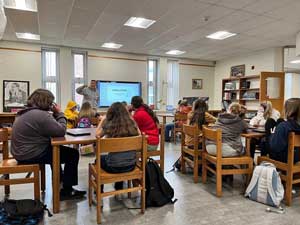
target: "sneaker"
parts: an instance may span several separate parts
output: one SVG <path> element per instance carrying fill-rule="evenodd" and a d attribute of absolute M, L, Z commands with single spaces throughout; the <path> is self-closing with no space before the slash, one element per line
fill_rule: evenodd
<path fill-rule="evenodd" d="M 61 189 L 60 194 L 60 199 L 61 201 L 68 200 L 82 199 L 86 193 L 86 191 L 80 191 L 72 188 L 71 190 Z"/>

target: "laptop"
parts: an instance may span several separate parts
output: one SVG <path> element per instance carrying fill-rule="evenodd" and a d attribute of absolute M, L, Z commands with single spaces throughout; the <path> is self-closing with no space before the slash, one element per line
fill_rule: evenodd
<path fill-rule="evenodd" d="M 68 129 L 66 133 L 69 135 L 76 136 L 81 136 L 90 135 L 91 133 L 91 132 L 85 129 L 80 128 L 76 128 L 74 129 Z"/>

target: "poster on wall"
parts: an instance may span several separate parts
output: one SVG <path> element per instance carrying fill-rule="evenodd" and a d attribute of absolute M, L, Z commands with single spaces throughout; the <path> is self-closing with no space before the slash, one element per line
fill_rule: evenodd
<path fill-rule="evenodd" d="M 192 89 L 202 89 L 203 84 L 203 80 L 201 79 L 192 79 Z"/>
<path fill-rule="evenodd" d="M 3 80 L 3 111 L 6 112 L 11 112 L 16 111 L 25 107 L 29 93 L 29 81 L 25 81 L 7 80 Z"/>

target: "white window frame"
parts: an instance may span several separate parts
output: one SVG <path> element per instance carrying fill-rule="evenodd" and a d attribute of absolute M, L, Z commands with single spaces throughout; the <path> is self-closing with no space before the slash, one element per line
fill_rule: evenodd
<path fill-rule="evenodd" d="M 153 83 L 154 97 L 153 95 L 154 102 L 153 102 L 155 109 L 157 109 L 157 105 L 158 87 L 158 72 L 159 60 L 154 58 L 149 58 L 147 61 L 147 103 L 150 104 L 148 101 L 149 101 L 149 62 L 151 61 L 155 61 L 155 65 L 153 73 Z"/>
<path fill-rule="evenodd" d="M 56 84 L 56 100 L 55 98 L 56 103 L 60 104 L 61 103 L 61 99 L 60 76 L 60 53 L 59 48 L 50 48 L 44 47 L 41 49 L 42 53 L 42 87 L 46 89 L 46 83 L 49 82 L 55 82 Z M 56 76 L 54 77 L 47 77 L 46 74 L 45 53 L 47 52 L 55 52 L 56 54 Z"/>
<path fill-rule="evenodd" d="M 88 79 L 87 72 L 87 53 L 86 51 L 76 50 L 72 50 L 72 98 L 74 102 L 75 100 L 75 95 L 76 91 L 75 86 L 76 83 L 80 83 L 87 84 Z M 81 78 L 75 77 L 75 70 L 74 59 L 74 55 L 83 55 L 83 78 Z"/>
<path fill-rule="evenodd" d="M 167 68 L 168 66 L 167 73 L 167 105 L 171 105 L 175 107 L 176 107 L 178 99 L 179 99 L 179 78 L 180 80 L 179 73 L 179 61 L 170 59 L 170 60 L 167 61 Z M 172 65 L 169 64 L 172 63 Z"/>

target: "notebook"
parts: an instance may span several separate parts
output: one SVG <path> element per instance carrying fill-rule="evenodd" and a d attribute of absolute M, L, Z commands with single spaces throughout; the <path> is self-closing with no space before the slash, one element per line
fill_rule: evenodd
<path fill-rule="evenodd" d="M 89 135 L 91 134 L 90 131 L 85 130 L 87 129 L 78 128 L 76 129 L 68 129 L 67 132 L 68 135 L 76 136 L 80 136 Z"/>

